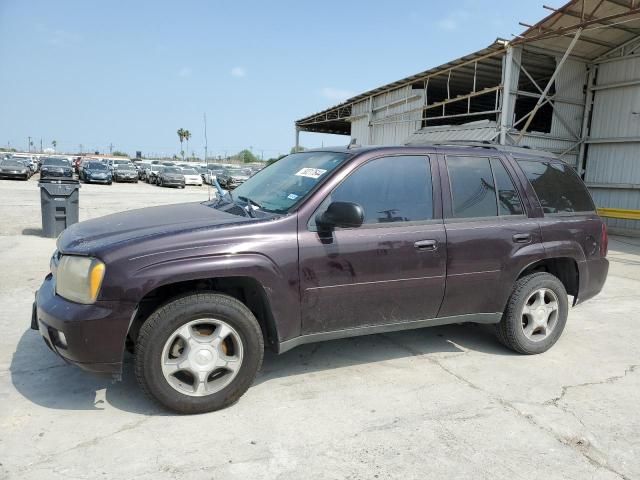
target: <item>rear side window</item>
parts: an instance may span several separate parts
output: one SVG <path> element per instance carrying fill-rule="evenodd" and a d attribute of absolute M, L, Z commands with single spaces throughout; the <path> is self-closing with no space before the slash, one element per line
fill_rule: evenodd
<path fill-rule="evenodd" d="M 433 205 L 432 182 L 429 159 L 425 157 L 415 156 L 394 156 L 372 160 L 361 166 L 347 177 L 325 200 L 317 211 L 324 212 L 331 202 L 340 201 L 357 203 L 363 207 L 365 218 L 364 225 L 421 221 L 433 219 Z M 315 215 L 309 226 L 315 226 Z"/>
<path fill-rule="evenodd" d="M 545 213 L 582 212 L 596 210 L 585 185 L 571 167 L 562 163 L 542 162 L 519 160 L 518 162 L 534 189 Z"/>
<path fill-rule="evenodd" d="M 495 179 L 497 192 L 499 215 L 519 215 L 524 214 L 523 206 L 512 180 L 501 161 L 495 157 L 490 160 Z"/>
<path fill-rule="evenodd" d="M 522 215 L 524 211 L 520 198 L 512 180 L 501 161 L 497 158 L 465 156 L 447 156 L 446 161 L 450 182 L 452 199 L 453 217 L 458 218 L 477 218 L 497 216 Z"/>

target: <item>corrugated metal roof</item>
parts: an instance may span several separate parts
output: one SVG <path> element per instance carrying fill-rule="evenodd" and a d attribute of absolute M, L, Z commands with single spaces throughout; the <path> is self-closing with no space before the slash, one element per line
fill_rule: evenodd
<path fill-rule="evenodd" d="M 498 54 L 504 50 L 504 45 L 497 42 L 488 47 L 439 66 L 382 86 L 352 97 L 341 103 L 303 118 L 294 123 L 304 131 L 306 125 L 312 125 L 317 122 L 321 122 L 330 125 L 330 128 L 338 133 L 341 127 L 346 127 L 347 134 L 349 130 L 349 123 L 348 118 L 342 116 L 342 118 L 327 118 L 327 115 L 346 110 L 350 112 L 353 104 L 366 99 L 404 86 L 411 85 L 424 79 L 432 75 L 444 72 L 451 68 L 485 57 Z"/>
<path fill-rule="evenodd" d="M 407 145 L 417 145 L 447 141 L 472 141 L 476 142 L 489 141 L 493 140 L 497 135 L 497 125 L 496 121 L 482 120 L 461 125 L 453 125 L 425 127 L 410 135 L 404 143 Z"/>
<path fill-rule="evenodd" d="M 595 59 L 622 44 L 637 37 L 640 33 L 640 9 L 637 2 L 626 0 L 571 0 L 563 6 L 557 9 L 545 7 L 553 12 L 523 32 L 513 43 L 525 43 L 532 44 L 550 51 L 555 51 L 561 54 L 567 49 L 575 33 L 579 27 L 583 28 L 581 36 L 574 48 L 572 54 L 589 60 Z"/>

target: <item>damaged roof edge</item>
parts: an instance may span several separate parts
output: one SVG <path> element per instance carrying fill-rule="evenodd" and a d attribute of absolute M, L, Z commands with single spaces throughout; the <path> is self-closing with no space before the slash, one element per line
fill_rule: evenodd
<path fill-rule="evenodd" d="M 494 43 L 483 49 L 466 55 L 436 67 L 427 70 L 381 86 L 350 98 L 341 103 L 328 108 L 295 121 L 295 125 L 303 130 L 305 126 L 305 122 L 312 122 L 317 117 L 342 108 L 347 108 L 356 103 L 373 95 L 378 95 L 413 83 L 422 80 L 428 76 L 443 72 L 451 68 L 456 67 L 464 63 L 478 59 L 478 58 L 497 54 L 504 49 L 506 41 L 498 38 Z M 332 121 L 340 121 L 338 118 Z M 341 119 L 346 122 L 346 119 Z"/>

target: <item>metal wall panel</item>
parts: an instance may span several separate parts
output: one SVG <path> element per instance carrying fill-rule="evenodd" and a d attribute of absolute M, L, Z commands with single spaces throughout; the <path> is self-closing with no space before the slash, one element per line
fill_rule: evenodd
<path fill-rule="evenodd" d="M 587 168 L 585 174 L 585 181 L 588 183 L 611 183 L 640 184 L 640 144 L 611 143 L 613 144 L 593 144 L 589 146 L 587 164 Z M 619 206 L 602 205 L 600 206 L 615 208 Z"/>
<path fill-rule="evenodd" d="M 351 139 L 355 138 L 359 145 L 380 145 L 401 144 L 413 133 L 421 127 L 422 112 L 421 107 L 424 101 L 424 89 L 414 89 L 410 86 L 405 86 L 373 97 L 371 103 L 368 99 L 357 103 L 353 107 L 352 112 Z M 369 112 L 372 124 L 369 127 Z"/>
<path fill-rule="evenodd" d="M 607 184 L 640 184 L 640 142 L 637 141 L 640 136 L 640 84 L 620 87 L 595 89 L 594 102 L 586 161 L 585 179 L 587 183 L 598 184 L 600 188 L 591 188 L 597 206 L 602 207 L 640 210 L 640 189 L 601 188 Z M 604 87 L 608 85 L 640 80 L 640 58 L 622 57 L 618 60 L 604 63 L 598 66 L 597 81 L 596 87 Z M 606 219 L 607 224 L 614 229 L 640 231 L 640 222 L 631 220 Z M 595 143 L 607 139 L 616 139 L 624 141 Z"/>
<path fill-rule="evenodd" d="M 591 193 L 597 206 L 602 207 L 619 208 L 623 209 L 640 210 L 640 192 L 637 190 L 611 189 L 591 189 Z M 638 231 L 640 227 L 639 222 L 635 220 L 629 220 L 606 218 L 605 220 L 609 228 L 614 229 L 623 229 L 626 231 Z"/>
<path fill-rule="evenodd" d="M 552 120 L 550 135 L 554 137 L 576 138 L 576 142 L 579 139 L 583 116 L 585 100 L 584 86 L 587 81 L 587 67 L 585 63 L 569 59 L 567 59 L 557 75 L 555 83 L 556 96 L 563 99 L 579 103 L 579 105 L 562 102 L 555 102 L 554 110 Z M 560 57 L 556 57 L 556 62 L 560 62 Z"/>

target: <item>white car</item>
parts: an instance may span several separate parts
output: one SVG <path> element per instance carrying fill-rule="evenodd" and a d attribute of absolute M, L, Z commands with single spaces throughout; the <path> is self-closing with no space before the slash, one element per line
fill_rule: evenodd
<path fill-rule="evenodd" d="M 200 174 L 196 170 L 192 168 L 182 168 L 182 173 L 185 179 L 185 185 L 196 185 L 201 186 L 203 182 L 202 183 L 202 178 Z"/>

